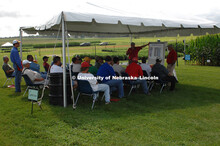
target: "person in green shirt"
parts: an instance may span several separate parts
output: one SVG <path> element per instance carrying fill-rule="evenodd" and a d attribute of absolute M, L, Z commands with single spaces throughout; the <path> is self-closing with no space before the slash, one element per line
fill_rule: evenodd
<path fill-rule="evenodd" d="M 92 58 L 86 57 L 85 56 L 84 61 L 89 63 L 91 66 L 89 67 L 89 71 L 87 71 L 95 76 L 96 76 L 98 70 L 94 65 L 93 67 L 90 63 L 91 59 Z"/>

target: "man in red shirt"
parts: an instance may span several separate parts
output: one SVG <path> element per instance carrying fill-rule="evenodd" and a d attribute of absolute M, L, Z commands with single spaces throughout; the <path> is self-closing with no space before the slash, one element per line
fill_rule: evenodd
<path fill-rule="evenodd" d="M 138 79 L 136 80 L 131 80 L 131 82 L 130 80 L 131 84 L 141 84 L 142 87 L 145 94 L 149 95 L 150 94 L 148 90 L 147 83 L 147 81 L 139 78 L 143 76 L 143 72 L 141 66 L 137 64 L 138 60 L 137 56 L 136 58 L 135 56 L 132 60 L 132 63 L 128 65 L 125 71 L 129 76 L 134 78 L 135 77 Z"/>
<path fill-rule="evenodd" d="M 43 58 L 44 63 L 43 61 L 43 67 L 44 67 L 46 72 L 48 72 L 50 70 L 50 66 L 47 62 L 49 57 L 45 56 Z"/>
<path fill-rule="evenodd" d="M 173 48 L 173 45 L 168 45 L 169 55 L 168 53 L 167 60 L 167 68 L 171 76 L 172 75 L 173 75 L 174 70 L 175 68 L 175 64 L 177 60 L 177 54 Z"/>
<path fill-rule="evenodd" d="M 126 55 L 129 55 L 129 65 L 131 63 L 133 58 L 136 57 L 138 58 L 138 52 L 143 48 L 148 45 L 149 45 L 149 43 L 145 45 L 139 47 L 135 47 L 135 43 L 133 41 L 131 44 L 131 47 L 127 50 Z"/>

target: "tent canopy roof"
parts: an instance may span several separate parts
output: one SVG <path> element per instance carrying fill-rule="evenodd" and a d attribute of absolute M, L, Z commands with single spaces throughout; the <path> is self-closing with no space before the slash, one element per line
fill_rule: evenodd
<path fill-rule="evenodd" d="M 186 22 L 182 23 L 177 21 L 163 20 L 157 19 L 143 18 L 131 17 L 115 16 L 103 15 L 99 14 L 79 13 L 63 12 L 58 15 L 54 17 L 45 24 L 40 26 L 32 27 L 22 27 L 22 30 L 29 34 L 36 34 L 36 33 L 49 35 L 56 34 L 59 29 L 60 31 L 61 20 L 63 16 L 66 26 L 66 30 L 71 34 L 121 34 L 119 35 L 128 34 L 144 34 L 157 31 L 161 31 L 177 29 L 195 29 L 210 28 L 212 29 L 220 27 L 220 24 L 197 24 L 190 22 Z"/>

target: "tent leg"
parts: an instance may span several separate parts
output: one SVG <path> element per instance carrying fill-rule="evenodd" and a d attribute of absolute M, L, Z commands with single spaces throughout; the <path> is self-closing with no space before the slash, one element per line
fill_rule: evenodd
<path fill-rule="evenodd" d="M 22 61 L 22 28 L 19 29 L 20 33 L 20 42 L 21 40 L 20 47 L 20 57 Z"/>
<path fill-rule="evenodd" d="M 66 45 L 65 47 L 66 43 L 65 32 L 65 28 L 64 13 L 62 16 L 62 47 L 63 63 L 63 106 L 66 107 L 67 107 L 67 95 L 66 90 L 67 92 L 66 79 Z"/>

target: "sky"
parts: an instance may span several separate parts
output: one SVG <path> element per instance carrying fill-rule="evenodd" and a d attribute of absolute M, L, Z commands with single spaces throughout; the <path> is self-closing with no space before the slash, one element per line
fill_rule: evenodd
<path fill-rule="evenodd" d="M 4 37 L 19 36 L 19 28 L 25 26 L 37 26 L 43 24 L 49 20 L 54 16 L 64 11 L 101 14 L 140 17 L 160 19 L 170 20 L 187 21 L 195 23 L 207 23 L 220 24 L 220 0 L 181 0 L 183 1 L 175 0 L 111 0 L 58 0 L 39 0 L 35 1 L 29 0 L 1 0 L 0 5 L 0 37 Z"/>

